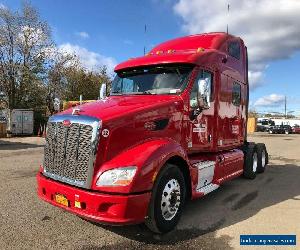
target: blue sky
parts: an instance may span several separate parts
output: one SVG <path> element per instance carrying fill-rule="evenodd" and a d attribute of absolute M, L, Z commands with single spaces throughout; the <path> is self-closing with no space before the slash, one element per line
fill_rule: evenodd
<path fill-rule="evenodd" d="M 89 0 L 84 1 L 76 0 L 32 0 L 31 2 L 39 11 L 42 18 L 48 22 L 52 30 L 54 40 L 57 45 L 72 50 L 79 51 L 87 65 L 93 65 L 98 62 L 108 64 L 112 66 L 131 57 L 142 55 L 144 44 L 148 51 L 153 46 L 168 39 L 193 33 L 199 33 L 205 31 L 222 31 L 224 27 L 224 18 L 228 15 L 223 13 L 228 1 L 216 0 L 207 1 L 199 0 L 182 0 L 178 1 L 166 0 L 162 1 L 156 0 L 135 0 L 127 1 L 116 0 L 112 1 L 106 0 L 95 1 Z M 250 68 L 253 73 L 250 79 L 252 83 L 251 92 L 251 106 L 260 111 L 273 111 L 284 112 L 283 95 L 287 95 L 288 105 L 288 110 L 296 111 L 300 116 L 300 40 L 297 34 L 298 25 L 300 20 L 298 19 L 300 7 L 296 0 L 285 0 L 292 5 L 279 15 L 277 8 L 281 8 L 280 3 L 270 7 L 268 13 L 265 12 L 265 0 L 261 0 L 262 5 L 252 6 L 245 0 L 230 0 L 232 15 L 228 20 L 229 26 L 233 33 L 246 38 L 246 42 L 253 56 L 251 62 Z M 18 0 L 0 0 L 3 5 L 13 9 L 20 9 L 22 1 Z M 147 24 L 147 34 L 144 33 L 144 24 Z M 250 9 L 255 8 L 256 18 L 252 17 L 254 12 Z M 246 20 L 244 24 L 237 19 Z M 244 10 L 243 15 L 239 14 L 240 10 Z M 220 12 L 224 17 L 220 21 Z M 276 27 L 282 24 L 282 30 Z M 257 25 L 252 19 L 257 19 Z M 270 29 L 275 29 L 273 35 Z M 278 24 L 274 27 L 276 20 Z M 282 42 L 285 38 L 287 42 Z"/>

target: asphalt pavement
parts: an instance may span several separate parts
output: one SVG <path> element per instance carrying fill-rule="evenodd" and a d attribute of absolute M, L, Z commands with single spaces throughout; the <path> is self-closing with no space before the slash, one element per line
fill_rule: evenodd
<path fill-rule="evenodd" d="M 59 208 L 54 207 L 38 199 L 36 192 L 36 181 L 35 176 L 43 157 L 44 138 L 33 137 L 0 139 L 0 249 L 142 249 L 241 249 L 239 241 L 240 234 L 297 234 L 299 243 L 300 231 L 300 135 L 272 135 L 261 133 L 256 133 L 248 138 L 253 141 L 266 143 L 270 156 L 270 164 L 264 174 L 259 174 L 255 180 L 248 180 L 241 178 L 228 182 L 218 189 L 205 197 L 187 204 L 180 222 L 175 230 L 165 235 L 152 234 L 144 225 L 113 227 L 96 224 L 82 219 Z M 258 249 L 250 247 L 242 247 L 242 249 Z M 297 247 L 287 247 L 286 249 L 297 249 Z M 282 247 L 274 248 L 267 249 L 285 249 Z"/>

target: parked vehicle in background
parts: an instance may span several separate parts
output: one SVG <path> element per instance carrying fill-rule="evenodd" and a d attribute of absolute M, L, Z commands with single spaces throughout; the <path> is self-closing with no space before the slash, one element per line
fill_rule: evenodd
<path fill-rule="evenodd" d="M 296 125 L 292 127 L 292 132 L 296 134 L 300 134 L 300 126 L 298 125 Z"/>
<path fill-rule="evenodd" d="M 293 130 L 291 126 L 289 125 L 283 125 L 284 132 L 285 134 L 289 134 L 293 133 Z"/>
<path fill-rule="evenodd" d="M 288 134 L 293 133 L 292 127 L 289 125 L 276 125 L 269 128 L 269 133 L 272 134 Z"/>
<path fill-rule="evenodd" d="M 282 125 L 274 125 L 276 126 L 271 126 L 268 131 L 270 135 L 271 134 L 283 134 L 283 130 L 281 126 Z"/>
<path fill-rule="evenodd" d="M 273 120 L 269 119 L 258 119 L 257 122 L 257 132 L 266 132 L 264 131 L 268 132 L 270 128 L 270 127 L 275 126 L 275 122 Z"/>
<path fill-rule="evenodd" d="M 112 224 L 134 224 L 144 222 L 153 232 L 164 233 L 173 229 L 180 219 L 186 200 L 199 198 L 217 189 L 225 182 L 242 175 L 246 178 L 254 179 L 258 173 L 264 172 L 268 159 L 268 154 L 264 143 L 247 142 L 247 124 L 249 93 L 247 48 L 241 38 L 224 33 L 207 33 L 178 38 L 161 44 L 152 49 L 148 55 L 131 59 L 116 66 L 110 96 L 98 101 L 74 107 L 51 117 L 48 123 L 44 159 L 44 163 L 37 174 L 38 194 L 40 198 L 54 205 L 93 221 Z"/>
<path fill-rule="evenodd" d="M 256 128 L 256 132 L 265 132 L 267 129 L 265 126 L 257 124 Z"/>

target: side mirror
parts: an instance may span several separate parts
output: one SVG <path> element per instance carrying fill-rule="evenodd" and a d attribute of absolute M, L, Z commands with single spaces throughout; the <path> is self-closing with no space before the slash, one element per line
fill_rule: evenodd
<path fill-rule="evenodd" d="M 54 108 L 54 110 L 59 112 L 60 110 L 60 103 L 61 103 L 59 98 L 54 98 L 53 104 Z"/>
<path fill-rule="evenodd" d="M 100 90 L 100 97 L 99 95 L 100 100 L 105 98 L 106 96 L 106 84 L 102 84 Z"/>
<path fill-rule="evenodd" d="M 199 79 L 198 84 L 198 91 L 197 95 L 198 105 L 200 109 L 208 109 L 210 106 L 210 104 L 211 89 L 210 85 L 211 85 L 209 79 L 208 78 L 204 79 Z"/>

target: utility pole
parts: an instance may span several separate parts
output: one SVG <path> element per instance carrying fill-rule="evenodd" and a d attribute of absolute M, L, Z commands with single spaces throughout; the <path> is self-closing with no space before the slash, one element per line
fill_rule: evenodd
<path fill-rule="evenodd" d="M 228 4 L 227 9 L 227 35 L 229 32 L 229 23 L 228 25 L 229 21 L 229 14 L 230 8 L 230 4 Z"/>
<path fill-rule="evenodd" d="M 285 95 L 285 118 L 287 118 L 287 99 Z"/>

